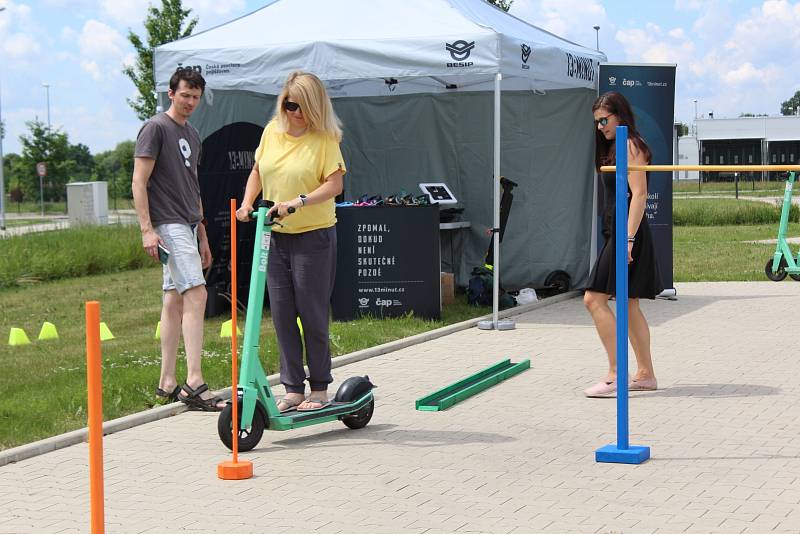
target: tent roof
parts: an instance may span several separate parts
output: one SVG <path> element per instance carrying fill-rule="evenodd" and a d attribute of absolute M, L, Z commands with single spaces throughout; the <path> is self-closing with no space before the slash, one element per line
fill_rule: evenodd
<path fill-rule="evenodd" d="M 387 89 L 383 79 L 416 80 L 416 84 L 399 83 L 397 87 L 413 87 L 409 92 L 422 91 L 425 85 L 445 91 L 448 85 L 476 89 L 491 81 L 498 71 L 505 78 L 519 78 L 523 87 L 538 89 L 578 87 L 595 87 L 597 64 L 606 58 L 603 54 L 568 41 L 518 19 L 480 0 L 276 0 L 255 12 L 195 35 L 157 47 L 155 52 L 156 90 L 166 91 L 169 78 L 177 67 L 200 69 L 212 89 L 243 89 L 276 93 L 290 71 L 301 68 L 314 73 L 344 94 L 377 94 Z"/>

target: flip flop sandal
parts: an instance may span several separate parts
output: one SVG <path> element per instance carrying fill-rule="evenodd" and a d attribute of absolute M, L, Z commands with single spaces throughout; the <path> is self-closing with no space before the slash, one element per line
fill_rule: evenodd
<path fill-rule="evenodd" d="M 179 394 L 181 390 L 181 386 L 176 385 L 173 391 L 169 393 L 165 391 L 160 388 L 156 388 L 155 393 L 157 397 L 167 400 L 170 402 L 175 402 L 179 400 Z"/>
<path fill-rule="evenodd" d="M 302 408 L 296 408 L 296 411 L 301 412 L 306 412 L 317 411 L 327 407 L 330 405 L 330 401 L 324 401 L 316 399 L 305 399 L 304 403 L 305 402 L 321 405 L 317 407 L 301 409 Z"/>
<path fill-rule="evenodd" d="M 178 399 L 185 404 L 192 410 L 211 412 L 220 412 L 223 408 L 218 404 L 225 401 L 217 396 L 207 399 L 202 399 L 201 394 L 209 390 L 206 383 L 202 384 L 195 389 L 191 388 L 188 384 L 184 383 L 181 387 L 187 396 L 179 396 Z"/>
<path fill-rule="evenodd" d="M 295 410 L 297 406 L 305 402 L 305 399 L 302 399 L 296 402 L 289 400 L 284 397 L 278 403 L 278 408 L 280 413 L 284 413 L 290 411 Z M 283 409 L 280 408 L 281 403 L 287 405 L 287 407 Z"/>

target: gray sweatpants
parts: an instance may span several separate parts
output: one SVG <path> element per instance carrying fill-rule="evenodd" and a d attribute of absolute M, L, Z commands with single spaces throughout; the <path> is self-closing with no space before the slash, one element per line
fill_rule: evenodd
<path fill-rule="evenodd" d="M 280 355 L 280 374 L 287 393 L 304 393 L 306 376 L 303 366 L 303 346 L 297 322 L 299 316 L 302 323 L 309 375 L 308 380 L 312 391 L 325 391 L 332 381 L 329 342 L 329 306 L 335 278 L 337 241 L 335 227 L 295 234 L 272 233 L 268 263 L 268 290 L 272 319 L 276 332 Z"/>

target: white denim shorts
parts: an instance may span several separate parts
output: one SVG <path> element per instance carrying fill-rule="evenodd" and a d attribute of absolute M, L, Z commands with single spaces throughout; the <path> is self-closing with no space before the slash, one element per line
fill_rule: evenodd
<path fill-rule="evenodd" d="M 197 228 L 184 224 L 170 224 L 157 225 L 154 229 L 161 238 L 169 253 L 168 263 L 163 266 L 163 283 L 162 287 L 164 291 L 175 290 L 180 294 L 194 287 L 205 285 L 205 281 L 202 268 L 202 263 L 198 248 L 197 235 Z"/>

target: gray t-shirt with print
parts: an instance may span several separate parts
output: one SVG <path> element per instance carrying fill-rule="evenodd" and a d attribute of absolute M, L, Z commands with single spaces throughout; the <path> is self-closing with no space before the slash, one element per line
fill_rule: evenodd
<path fill-rule="evenodd" d="M 150 217 L 153 226 L 170 223 L 189 224 L 196 224 L 201 221 L 200 192 L 197 171 L 201 148 L 201 141 L 198 131 L 187 121 L 183 127 L 177 123 L 165 113 L 159 113 L 146 122 L 139 131 L 134 156 L 151 158 L 156 161 L 147 188 Z"/>

